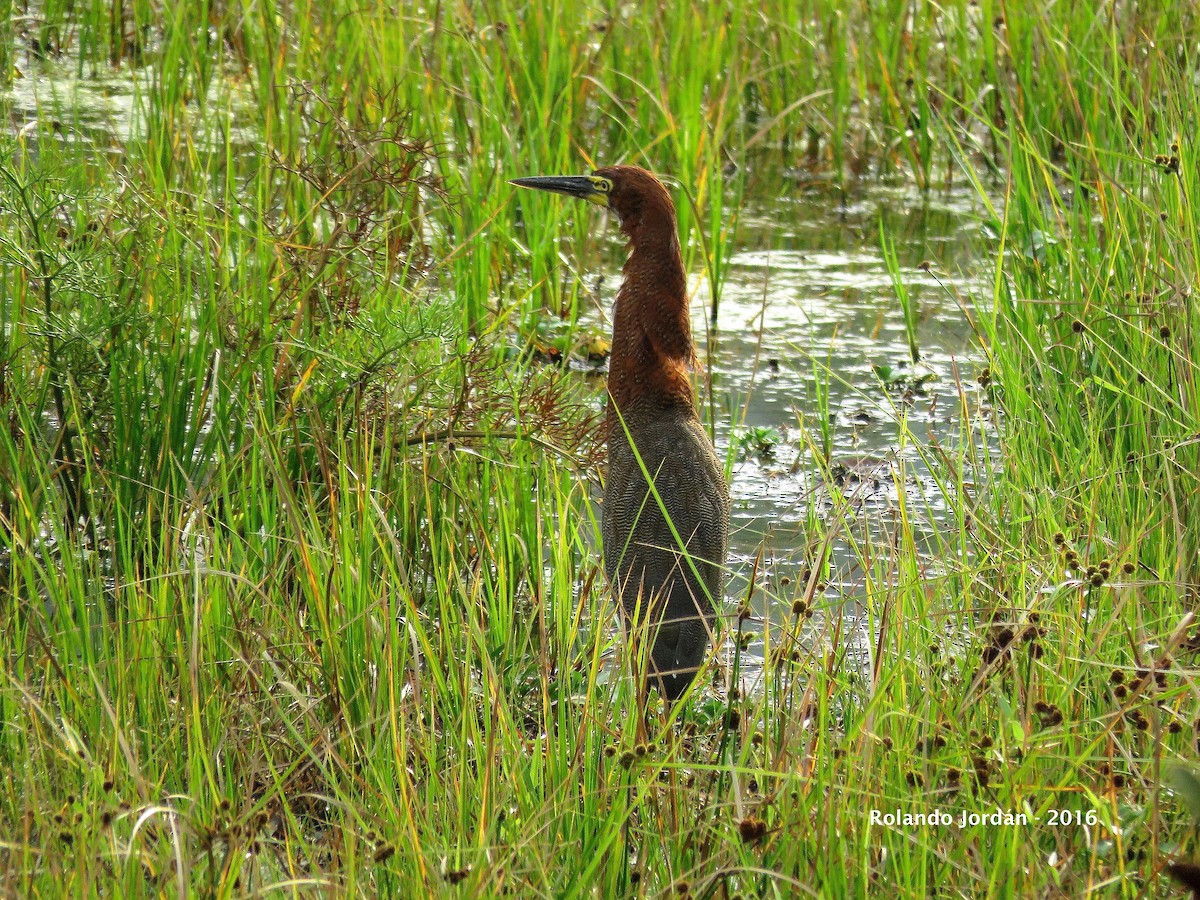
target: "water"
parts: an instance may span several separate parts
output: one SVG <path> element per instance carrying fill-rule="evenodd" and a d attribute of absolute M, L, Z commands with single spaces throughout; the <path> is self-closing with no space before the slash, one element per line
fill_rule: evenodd
<path fill-rule="evenodd" d="M 717 439 L 719 452 L 749 433 L 733 471 L 730 608 L 747 595 L 752 572 L 758 580 L 751 604 L 754 616 L 743 629 L 786 620 L 836 516 L 850 513 L 854 538 L 886 548 L 896 525 L 902 491 L 917 542 L 933 555 L 937 530 L 949 526 L 951 511 L 922 455 L 931 440 L 954 452 L 961 442 L 963 394 L 973 410 L 982 403 L 975 377 L 983 362 L 961 301 L 988 295 L 991 270 L 981 226 L 984 206 L 968 186 L 925 195 L 909 187 L 873 185 L 842 193 L 829 185 L 795 186 L 778 196 L 752 201 L 746 209 L 719 309 L 719 328 L 707 361 L 715 378 L 714 396 L 731 414 L 719 417 Z M 831 576 L 817 600 L 814 634 L 835 619 L 865 665 L 870 638 L 861 605 L 864 593 L 859 558 L 844 535 L 831 543 Z M 919 364 L 912 364 L 902 310 L 880 246 L 880 222 L 896 249 L 901 278 L 918 307 Z M 836 492 L 819 475 L 820 430 L 817 378 L 828 384 L 828 419 Z M 760 637 L 749 644 L 747 677 L 753 681 L 765 647 Z M 704 334 L 703 309 L 711 301 L 703 289 L 697 291 L 697 334 Z M 836 498 L 843 493 L 850 502 L 835 515 Z M 777 442 L 765 449 L 755 435 Z"/>
<path fill-rule="evenodd" d="M 8 90 L 0 92 L 0 106 L 7 114 L 9 131 L 25 135 L 33 149 L 48 133 L 56 140 L 69 143 L 82 142 L 99 156 L 105 151 L 123 154 L 126 142 L 147 137 L 147 94 L 155 89 L 153 67 L 140 68 L 127 61 L 116 67 L 82 63 L 73 52 L 60 56 L 39 57 L 19 53 L 13 80 Z M 235 148 L 252 153 L 260 144 L 259 125 L 248 83 L 241 78 L 212 78 L 202 101 L 207 109 L 221 110 L 221 115 L 198 115 L 202 104 L 199 96 L 188 99 L 189 139 L 197 150 L 224 152 L 226 140 Z"/>

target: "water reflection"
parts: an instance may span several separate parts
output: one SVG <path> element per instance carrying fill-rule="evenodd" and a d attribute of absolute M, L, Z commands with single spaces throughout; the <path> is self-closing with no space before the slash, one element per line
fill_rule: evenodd
<path fill-rule="evenodd" d="M 719 307 L 720 329 L 709 343 L 715 397 L 725 410 L 717 416 L 719 448 L 742 442 L 733 471 L 732 576 L 728 597 L 731 607 L 747 594 L 752 572 L 759 582 L 751 600 L 757 625 L 785 620 L 817 547 L 836 515 L 851 515 L 853 533 L 836 538 L 831 548 L 834 574 L 818 600 L 814 631 L 836 614 L 850 639 L 869 640 L 859 616 L 863 592 L 861 562 L 847 538 L 886 549 L 894 535 L 901 490 L 907 503 L 906 518 L 923 549 L 936 555 L 937 529 L 951 527 L 949 509 L 925 458 L 931 441 L 953 450 L 961 443 L 963 398 L 975 409 L 979 390 L 974 378 L 981 357 L 959 300 L 987 295 L 989 272 L 980 222 L 985 212 L 972 189 L 964 188 L 926 195 L 904 187 L 874 186 L 847 196 L 829 188 L 803 190 L 792 196 L 748 205 Z M 904 316 L 880 246 L 880 222 L 896 248 L 900 276 L 918 307 L 919 364 L 910 359 Z M 821 432 L 826 427 L 831 449 L 833 491 L 820 475 Z M 818 379 L 828 391 L 827 422 L 821 422 Z M 698 288 L 694 309 L 701 316 L 710 303 L 704 287 Z M 761 662 L 763 646 L 758 640 L 747 647 L 752 663 Z M 754 437 L 762 433 L 778 440 L 763 453 Z"/>

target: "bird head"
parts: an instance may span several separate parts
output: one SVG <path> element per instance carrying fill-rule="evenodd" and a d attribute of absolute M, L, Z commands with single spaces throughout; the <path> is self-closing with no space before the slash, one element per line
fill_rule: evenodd
<path fill-rule="evenodd" d="M 609 209 L 616 213 L 621 222 L 623 230 L 630 234 L 641 226 L 644 218 L 651 216 L 665 216 L 673 226 L 674 206 L 666 189 L 654 175 L 640 167 L 625 165 L 600 168 L 590 175 L 578 176 L 538 176 L 513 179 L 510 183 L 518 186 L 557 193 L 582 199 Z"/>

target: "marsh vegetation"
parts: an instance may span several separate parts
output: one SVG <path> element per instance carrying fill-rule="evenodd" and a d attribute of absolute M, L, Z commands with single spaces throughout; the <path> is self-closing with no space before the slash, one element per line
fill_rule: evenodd
<path fill-rule="evenodd" d="M 1196 855 L 1192 811 L 1171 767 L 1197 757 L 1200 558 L 1200 192 L 1200 18 L 1190 4 L 971 2 L 592 4 L 50 0 L 7 3 L 0 36 L 0 768 L 0 886 L 16 895 L 322 893 L 553 896 L 1156 896 L 1168 890 L 1167 862 Z M 693 290 L 701 401 L 733 487 L 735 533 L 720 652 L 680 713 L 634 745 L 634 693 L 597 546 L 606 317 L 624 248 L 600 212 L 506 186 L 514 175 L 579 173 L 620 160 L 669 176 Z"/>

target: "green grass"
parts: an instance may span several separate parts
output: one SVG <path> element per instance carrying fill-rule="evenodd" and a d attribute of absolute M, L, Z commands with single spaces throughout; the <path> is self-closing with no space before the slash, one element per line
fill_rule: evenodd
<path fill-rule="evenodd" d="M 0 15 L 0 78 L 16 88 L 49 74 L 90 80 L 119 62 L 131 85 L 132 125 L 112 136 L 70 104 L 44 107 L 32 129 L 3 138 L 0 226 L 0 758 L 0 886 L 17 895 L 460 894 L 676 896 L 1158 896 L 1166 862 L 1196 854 L 1192 816 L 1163 785 L 1167 762 L 1195 760 L 1197 629 L 1188 617 L 1200 598 L 1200 348 L 1196 59 L 1200 22 L 1190 7 L 1019 3 L 726 5 L 435 5 L 427 13 L 385 4 L 96 2 Z M 714 322 L 733 249 L 740 199 L 789 190 L 757 175 L 765 154 L 812 178 L 907 177 L 930 189 L 965 178 L 989 201 L 991 293 L 962 299 L 986 358 L 983 403 L 961 392 L 961 439 L 950 447 L 906 431 L 940 481 L 952 523 L 928 538 L 902 482 L 897 513 L 869 530 L 847 502 L 808 510 L 809 572 L 786 581 L 765 569 L 746 595 L 727 598 L 726 630 L 740 647 L 761 592 L 783 612 L 766 626 L 767 667 L 755 692 L 698 690 L 674 726 L 634 746 L 635 702 L 596 547 L 597 426 L 603 394 L 572 374 L 534 361 L 544 333 L 572 335 L 598 273 L 619 265 L 590 210 L 507 188 L 506 178 L 635 161 L 672 176 L 689 271 L 708 280 Z M 1030 825 L 882 828 L 869 811 L 1025 812 Z M 852 622 L 826 590 L 834 541 L 855 548 L 864 612 Z M 833 450 L 824 407 L 806 439 L 827 466 Z M 826 407 L 836 354 L 813 368 Z M 1052 809 L 1078 811 L 1095 824 L 1050 824 Z M 849 630 L 870 629 L 865 661 Z"/>

